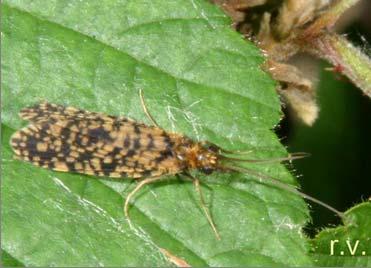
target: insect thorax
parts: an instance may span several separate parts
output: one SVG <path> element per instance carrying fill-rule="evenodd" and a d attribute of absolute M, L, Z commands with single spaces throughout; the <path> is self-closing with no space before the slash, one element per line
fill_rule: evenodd
<path fill-rule="evenodd" d="M 204 173 L 209 174 L 218 169 L 218 154 L 213 150 L 203 146 L 201 143 L 195 143 L 188 140 L 184 140 L 181 145 L 176 148 L 175 152 L 177 159 L 181 162 L 184 169 L 197 169 Z"/>

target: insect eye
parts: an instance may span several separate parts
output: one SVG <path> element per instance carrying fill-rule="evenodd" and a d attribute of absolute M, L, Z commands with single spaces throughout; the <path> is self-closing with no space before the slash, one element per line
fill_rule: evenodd
<path fill-rule="evenodd" d="M 200 171 L 207 175 L 208 175 L 212 173 L 213 173 L 214 169 L 206 167 L 202 168 L 201 167 Z"/>
<path fill-rule="evenodd" d="M 218 153 L 220 149 L 219 147 L 213 144 L 211 144 L 208 148 L 209 150 L 215 153 Z"/>

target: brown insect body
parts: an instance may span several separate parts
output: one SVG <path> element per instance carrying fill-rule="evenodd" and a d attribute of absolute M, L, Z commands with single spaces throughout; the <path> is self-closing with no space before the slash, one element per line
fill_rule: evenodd
<path fill-rule="evenodd" d="M 184 170 L 193 169 L 197 169 L 201 171 L 206 174 L 210 174 L 214 171 L 221 169 L 219 162 L 219 154 L 215 148 L 217 147 L 209 147 L 200 143 L 196 143 L 187 139 L 189 141 L 185 142 L 183 141 L 179 147 L 175 151 L 177 158 L 183 162 Z"/>
<path fill-rule="evenodd" d="M 238 162 L 258 162 L 265 163 L 297 159 L 306 156 L 300 153 L 287 157 L 264 160 L 242 159 L 225 156 L 234 153 L 222 149 L 212 144 L 193 141 L 189 138 L 176 133 L 168 133 L 158 127 L 156 123 L 143 105 L 144 111 L 155 126 L 148 126 L 126 118 L 105 115 L 44 102 L 29 108 L 23 109 L 20 113 L 20 117 L 31 122 L 28 126 L 14 133 L 10 142 L 17 157 L 38 166 L 58 171 L 79 173 L 84 174 L 117 178 L 127 177 L 134 178 L 144 178 L 126 198 L 124 207 L 124 211 L 130 225 L 128 210 L 130 199 L 145 185 L 160 180 L 163 175 L 173 175 L 182 173 L 192 179 L 199 195 L 202 208 L 217 238 L 221 239 L 203 199 L 199 180 L 191 176 L 188 171 L 196 169 L 208 174 L 217 171 L 244 172 L 266 180 L 278 187 L 301 196 L 325 207 L 342 217 L 343 214 L 330 206 L 295 189 L 269 176 L 248 168 L 237 165 Z"/>
<path fill-rule="evenodd" d="M 11 146 L 18 157 L 39 166 L 59 171 L 72 172 L 100 176 L 142 178 L 176 174 L 193 169 L 198 169 L 207 174 L 220 168 L 218 153 L 216 147 L 203 145 L 184 136 L 174 133 L 168 133 L 157 127 L 144 125 L 126 118 L 110 116 L 58 105 L 46 103 L 41 103 L 32 107 L 23 109 L 19 115 L 24 119 L 30 121 L 30 125 L 16 132 L 11 139 Z"/>

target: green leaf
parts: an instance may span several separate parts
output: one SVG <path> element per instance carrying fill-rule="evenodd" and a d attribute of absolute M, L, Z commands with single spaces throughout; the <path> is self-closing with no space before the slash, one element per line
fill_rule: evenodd
<path fill-rule="evenodd" d="M 2 267 L 24 267 L 24 265 L 15 259 L 6 252 L 4 251 L 2 251 L 1 254 L 1 263 Z"/>
<path fill-rule="evenodd" d="M 363 203 L 351 208 L 345 213 L 346 219 L 345 225 L 335 228 L 328 228 L 320 232 L 312 242 L 313 246 L 312 256 L 316 265 L 323 267 L 333 266 L 340 267 L 371 267 L 371 217 L 371 202 Z"/>
<path fill-rule="evenodd" d="M 287 153 L 271 130 L 281 117 L 279 101 L 274 88 L 275 84 L 260 68 L 263 58 L 258 49 L 230 29 L 230 23 L 217 8 L 203 1 L 109 1 L 40 1 L 4 1 L 2 8 L 2 115 L 3 121 L 2 248 L 25 266 L 170 266 L 170 262 L 158 249 L 163 248 L 194 266 L 236 266 L 311 265 L 311 259 L 307 256 L 308 246 L 301 229 L 308 219 L 308 212 L 305 202 L 297 196 L 266 184 L 249 175 L 216 173 L 208 176 L 198 174 L 204 183 L 203 191 L 222 239 L 217 241 L 201 209 L 191 182 L 170 178 L 166 181 L 151 185 L 137 195 L 130 210 L 131 219 L 137 230 L 130 229 L 122 211 L 124 198 L 136 183 L 128 179 L 112 180 L 46 170 L 13 159 L 9 143 L 10 134 L 26 124 L 16 116 L 21 108 L 42 100 L 110 114 L 127 116 L 149 124 L 140 106 L 139 89 L 143 90 L 149 111 L 165 130 L 178 132 L 197 140 L 208 140 L 226 149 L 253 150 L 249 158 L 265 158 L 283 156 Z M 285 167 L 279 164 L 249 166 L 291 184 L 296 184 Z"/>

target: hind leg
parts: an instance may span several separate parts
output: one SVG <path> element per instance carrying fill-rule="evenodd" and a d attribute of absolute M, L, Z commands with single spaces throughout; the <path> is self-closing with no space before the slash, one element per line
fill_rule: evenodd
<path fill-rule="evenodd" d="M 126 198 L 124 205 L 124 211 L 125 217 L 126 217 L 131 228 L 133 228 L 129 215 L 129 211 L 128 213 L 130 201 L 135 194 L 136 193 L 143 187 L 148 184 L 153 183 L 160 180 L 164 179 L 164 177 L 151 177 L 153 178 L 149 178 L 145 179 L 138 183 L 136 187 L 130 192 Z"/>

